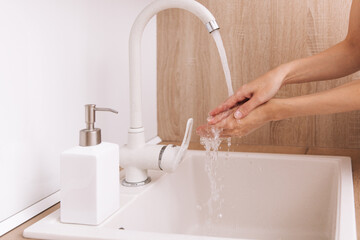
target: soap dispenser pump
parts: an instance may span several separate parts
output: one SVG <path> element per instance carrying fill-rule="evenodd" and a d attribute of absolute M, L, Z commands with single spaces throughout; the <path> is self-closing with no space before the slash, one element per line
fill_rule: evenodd
<path fill-rule="evenodd" d="M 96 104 L 88 104 L 86 105 L 85 106 L 85 117 L 86 129 L 82 129 L 80 132 L 80 143 L 79 145 L 84 147 L 87 146 L 92 146 L 97 145 L 101 143 L 101 129 L 97 128 L 94 127 L 96 117 L 95 112 L 98 111 L 105 111 L 112 112 L 117 114 L 118 112 L 115 110 L 108 108 L 96 108 Z"/>
<path fill-rule="evenodd" d="M 97 111 L 107 111 L 115 113 L 119 112 L 109 108 L 97 108 L 95 104 L 89 104 L 85 106 L 85 118 L 86 128 L 80 131 L 79 146 L 72 148 L 61 153 L 61 159 L 60 163 L 61 173 L 61 196 L 60 221 L 64 223 L 71 223 L 93 225 L 98 225 L 115 212 L 119 207 L 119 145 L 101 141 L 101 129 L 94 127 L 95 119 Z"/>

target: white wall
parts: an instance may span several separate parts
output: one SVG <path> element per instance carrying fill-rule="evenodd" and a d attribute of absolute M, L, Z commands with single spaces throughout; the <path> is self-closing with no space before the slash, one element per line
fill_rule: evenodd
<path fill-rule="evenodd" d="M 96 126 L 102 128 L 103 140 L 117 143 L 123 145 L 126 141 L 129 121 L 128 80 L 128 39 L 131 26 L 137 15 L 150 0 L 4 0 L 0 0 L 0 124 L 0 222 L 51 194 L 59 189 L 59 152 L 78 144 L 79 130 L 84 128 L 84 104 L 93 103 L 103 107 L 111 107 L 120 111 L 120 115 L 99 112 Z M 143 87 L 144 116 L 147 140 L 157 135 L 156 116 L 156 23 L 154 18 L 147 27 L 143 40 L 143 75 L 147 85 Z"/>

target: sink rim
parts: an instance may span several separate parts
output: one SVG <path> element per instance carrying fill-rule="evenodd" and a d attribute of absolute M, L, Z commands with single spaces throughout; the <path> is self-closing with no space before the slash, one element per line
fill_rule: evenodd
<path fill-rule="evenodd" d="M 332 161 L 337 162 L 339 174 L 339 186 L 336 227 L 336 239 L 343 240 L 356 239 L 356 234 L 355 211 L 352 173 L 351 164 L 351 158 L 344 156 L 316 155 L 290 154 L 268 153 L 238 152 L 230 152 L 229 157 L 247 157 L 267 159 L 268 158 L 272 159 L 275 158 L 290 161 Z M 92 226 L 69 224 L 63 224 L 59 222 L 59 209 L 51 214 L 24 230 L 23 235 L 26 237 L 44 239 L 48 237 L 54 237 L 53 239 L 59 239 L 67 236 L 74 238 L 74 234 L 80 237 L 75 239 L 90 239 L 87 237 L 80 238 L 82 231 L 90 232 L 94 239 L 129 239 L 142 236 L 145 239 L 210 239 L 224 239 L 222 238 L 197 235 L 173 234 L 152 232 L 132 231 L 128 230 L 124 231 L 120 231 L 112 228 L 102 228 L 101 235 L 106 235 L 106 238 L 100 236 L 98 231 L 106 222 L 111 221 L 111 217 L 98 226 Z M 122 193 L 133 197 L 126 201 L 118 211 L 113 214 L 113 216 L 121 213 L 131 202 L 135 201 L 138 195 L 145 191 L 149 191 L 152 187 L 156 186 L 156 179 L 164 177 L 168 174 L 157 171 L 152 171 L 152 177 L 155 181 L 151 184 L 142 187 L 132 188 L 120 187 Z M 196 150 L 188 150 L 185 161 L 192 156 L 201 154 L 203 157 L 204 151 Z M 228 153 L 224 151 L 219 151 L 219 156 L 224 156 Z M 58 232 L 62 232 L 62 237 L 53 236 Z M 65 235 L 66 231 L 74 232 L 71 234 Z M 229 239 L 240 239 L 238 238 L 226 238 Z M 290 155 L 292 159 L 288 159 Z M 63 229 L 59 231 L 59 227 Z"/>

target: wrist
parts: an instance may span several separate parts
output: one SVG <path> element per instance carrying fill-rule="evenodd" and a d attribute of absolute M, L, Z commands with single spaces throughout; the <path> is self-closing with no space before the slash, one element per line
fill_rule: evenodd
<path fill-rule="evenodd" d="M 282 64 L 275 68 L 274 70 L 276 73 L 278 78 L 281 79 L 281 86 L 283 86 L 287 84 L 289 79 L 291 78 L 292 67 L 292 63 L 290 62 L 288 63 Z"/>
<path fill-rule="evenodd" d="M 266 111 L 267 121 L 278 121 L 287 118 L 286 111 L 286 104 L 284 104 L 284 99 L 277 99 L 276 98 L 269 100 L 266 104 Z"/>

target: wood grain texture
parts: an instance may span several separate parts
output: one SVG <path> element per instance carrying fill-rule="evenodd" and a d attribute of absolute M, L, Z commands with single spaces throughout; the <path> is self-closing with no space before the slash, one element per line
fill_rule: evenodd
<path fill-rule="evenodd" d="M 240 0 L 198 0 L 214 14 L 221 28 L 221 34 L 228 57 L 234 90 L 282 63 L 318 53 L 341 41 L 346 36 L 351 0 L 254 0 L 250 1 Z M 157 16 L 158 56 L 158 127 L 159 135 L 163 140 L 176 141 L 181 140 L 185 129 L 186 118 L 194 117 L 194 127 L 204 123 L 208 112 L 227 97 L 226 85 L 220 59 L 214 42 L 201 22 L 191 14 L 182 10 L 173 9 L 164 11 Z M 360 147 L 360 112 L 347 113 L 323 116 L 314 116 L 297 118 L 270 123 L 246 137 L 232 140 L 237 143 L 321 147 L 355 148 Z M 360 75 L 354 75 L 345 78 L 323 82 L 289 85 L 280 90 L 277 97 L 288 97 L 313 93 L 334 87 L 354 79 Z M 198 142 L 199 138 L 193 133 L 192 142 Z"/>

